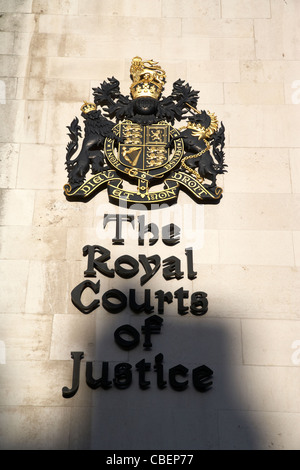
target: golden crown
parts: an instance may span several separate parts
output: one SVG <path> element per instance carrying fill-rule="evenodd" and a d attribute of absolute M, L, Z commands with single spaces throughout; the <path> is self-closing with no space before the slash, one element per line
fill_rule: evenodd
<path fill-rule="evenodd" d="M 151 97 L 155 99 L 159 98 L 163 90 L 163 87 L 166 81 L 166 74 L 157 63 L 152 60 L 143 61 L 140 57 L 137 56 L 132 59 L 130 70 L 130 75 L 132 80 L 132 84 L 130 88 L 131 94 L 133 99 L 144 97 Z"/>
<path fill-rule="evenodd" d="M 82 112 L 86 114 L 87 113 L 91 111 L 93 111 L 97 109 L 97 108 L 96 104 L 84 101 L 84 104 L 80 107 L 82 108 L 80 108 Z"/>

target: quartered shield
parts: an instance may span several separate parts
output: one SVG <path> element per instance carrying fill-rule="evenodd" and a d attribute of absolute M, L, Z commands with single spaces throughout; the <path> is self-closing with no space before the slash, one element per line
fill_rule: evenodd
<path fill-rule="evenodd" d="M 177 130 L 164 121 L 157 124 L 147 125 L 140 125 L 127 120 L 115 126 L 114 132 L 119 139 L 118 149 L 114 149 L 113 140 L 108 138 L 105 140 L 104 151 L 107 158 L 111 165 L 116 169 L 126 174 L 139 180 L 145 180 L 149 182 L 156 178 L 161 178 L 163 175 L 172 170 L 179 164 L 183 154 L 183 142 L 181 139 L 175 140 L 173 151 L 166 147 L 172 138 L 180 133 Z"/>
<path fill-rule="evenodd" d="M 155 124 L 148 126 L 140 126 L 142 125 L 127 122 L 120 125 L 119 135 L 122 143 L 119 144 L 118 153 L 119 159 L 121 163 L 130 168 L 136 168 L 140 170 L 149 170 L 164 166 L 169 161 L 169 149 L 166 149 L 166 146 L 169 141 L 169 125 L 165 124 Z"/>

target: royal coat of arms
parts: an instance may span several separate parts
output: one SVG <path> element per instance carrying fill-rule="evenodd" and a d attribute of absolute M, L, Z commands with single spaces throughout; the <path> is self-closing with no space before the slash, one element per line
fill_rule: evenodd
<path fill-rule="evenodd" d="M 110 202 L 124 205 L 163 203 L 172 204 L 177 201 L 180 188 L 186 192 L 198 203 L 218 203 L 222 197 L 222 189 L 217 186 L 217 175 L 227 172 L 224 157 L 225 128 L 213 113 L 197 110 L 198 93 L 180 79 L 174 83 L 171 95 L 167 97 L 161 96 L 167 79 L 165 72 L 154 60 L 143 61 L 140 57 L 135 57 L 132 61 L 130 69 L 131 84 L 129 97 L 121 94 L 118 80 L 113 77 L 109 78 L 98 87 L 93 89 L 94 103 L 85 102 L 81 108 L 85 129 L 85 133 L 78 156 L 79 141 L 82 137 L 82 131 L 77 116 L 68 127 L 70 140 L 67 146 L 66 163 L 68 182 L 64 187 L 65 196 L 70 200 L 87 201 L 106 186 Z M 174 122 L 186 120 L 186 125 L 176 130 Z M 135 186 L 134 190 L 124 188 L 124 181 Z M 89 179 L 85 178 L 90 171 Z M 157 189 L 160 184 L 163 188 Z"/>

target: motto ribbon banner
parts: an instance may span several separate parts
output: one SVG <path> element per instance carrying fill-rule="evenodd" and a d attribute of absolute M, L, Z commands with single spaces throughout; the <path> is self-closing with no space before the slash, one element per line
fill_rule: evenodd
<path fill-rule="evenodd" d="M 205 203 L 207 199 L 210 203 L 213 198 L 217 203 L 222 196 L 222 189 L 217 187 L 214 192 L 210 191 L 193 176 L 188 174 L 184 171 L 175 171 L 164 181 L 165 187 L 163 190 L 143 193 L 129 191 L 122 188 L 123 181 L 118 175 L 115 170 L 107 170 L 95 175 L 79 187 L 72 191 L 68 184 L 64 186 L 65 194 L 69 200 L 88 199 L 100 190 L 107 186 L 109 201 L 115 203 L 118 201 L 124 201 L 130 203 L 150 204 L 154 202 L 168 202 L 169 205 L 177 202 L 180 186 L 195 199 Z"/>

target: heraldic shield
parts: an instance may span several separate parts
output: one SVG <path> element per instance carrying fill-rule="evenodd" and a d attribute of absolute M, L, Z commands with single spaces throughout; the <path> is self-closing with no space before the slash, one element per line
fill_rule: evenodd
<path fill-rule="evenodd" d="M 131 98 L 120 93 L 118 81 L 113 77 L 94 90 L 94 103 L 85 102 L 81 109 L 85 127 L 85 134 L 78 157 L 73 157 L 78 149 L 82 130 L 76 117 L 68 127 L 70 140 L 67 146 L 66 165 L 68 173 L 68 183 L 64 187 L 64 192 L 67 199 L 72 200 L 87 201 L 107 186 L 109 202 L 129 205 L 140 203 L 147 205 L 155 203 L 176 204 L 180 188 L 184 190 L 198 203 L 219 203 L 222 197 L 222 189 L 216 185 L 216 175 L 226 172 L 223 149 L 225 140 L 223 124 L 219 127 L 215 114 L 195 109 L 199 94 L 181 80 L 174 83 L 172 95 L 166 98 L 161 97 L 166 74 L 154 60 L 144 61 L 136 56 L 132 61 L 130 72 L 132 81 L 131 90 Z M 179 121 L 185 119 L 187 124 L 179 129 L 174 128 L 175 120 Z M 123 187 L 124 180 L 136 187 L 135 191 L 128 190 Z M 90 170 L 92 176 L 86 181 L 86 175 Z M 156 190 L 155 185 L 163 185 L 163 189 Z"/>
<path fill-rule="evenodd" d="M 154 124 L 151 126 L 143 126 L 128 122 L 120 125 L 120 134 L 123 144 L 119 144 L 119 160 L 124 164 L 132 168 L 136 167 L 142 170 L 151 169 L 162 166 L 168 162 L 169 150 L 165 147 L 169 142 L 169 126 L 166 124 Z"/>

